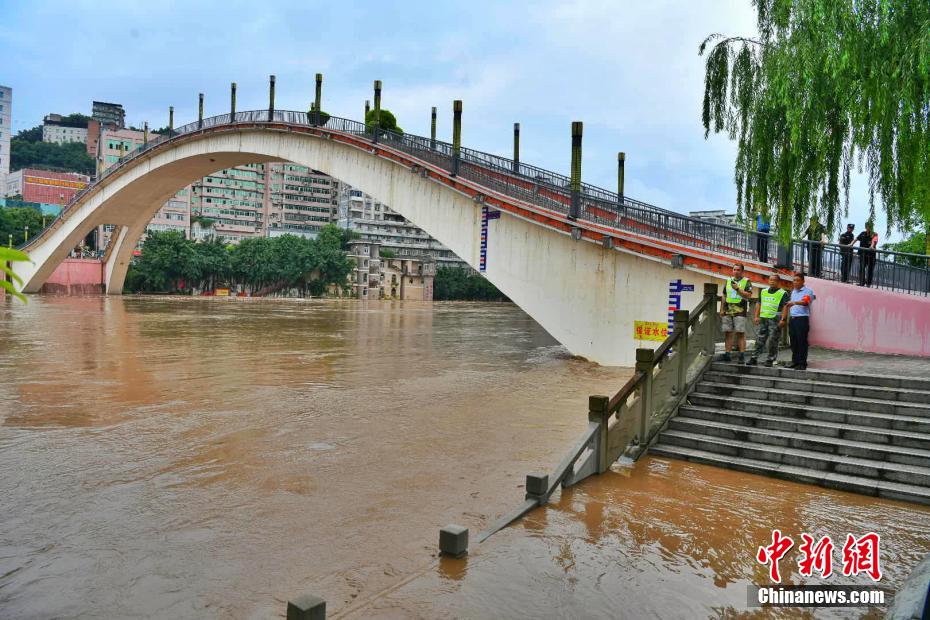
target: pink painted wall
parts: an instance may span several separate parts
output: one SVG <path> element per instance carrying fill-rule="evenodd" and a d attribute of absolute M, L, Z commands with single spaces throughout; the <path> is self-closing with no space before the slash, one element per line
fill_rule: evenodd
<path fill-rule="evenodd" d="M 930 356 L 930 297 L 895 293 L 808 277 L 807 285 L 817 295 L 812 310 L 810 344 L 832 349 L 918 356 Z"/>
<path fill-rule="evenodd" d="M 104 294 L 105 290 L 104 279 L 104 263 L 100 260 L 67 258 L 58 266 L 40 290 L 40 293 L 67 295 Z"/>

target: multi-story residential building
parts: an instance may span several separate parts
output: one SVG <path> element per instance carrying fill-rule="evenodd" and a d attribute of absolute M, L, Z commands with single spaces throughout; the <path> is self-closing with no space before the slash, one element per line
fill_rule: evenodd
<path fill-rule="evenodd" d="M 268 235 L 293 234 L 304 236 L 315 237 L 321 228 L 334 220 L 338 206 L 339 182 L 331 177 L 306 167 L 291 163 L 271 163 L 266 165 L 267 219 Z"/>
<path fill-rule="evenodd" d="M 62 116 L 57 114 L 49 114 L 44 119 L 42 130 L 42 141 L 50 143 L 61 144 L 75 142 L 86 143 L 88 136 L 88 128 L 86 122 L 65 121 Z"/>
<path fill-rule="evenodd" d="M 4 187 L 6 176 L 10 170 L 10 160 L 11 154 L 10 145 L 12 130 L 12 101 L 13 95 L 12 88 L 4 86 L 0 86 L 0 187 Z"/>
<path fill-rule="evenodd" d="M 25 168 L 9 174 L 6 178 L 5 193 L 6 197 L 20 196 L 23 201 L 56 205 L 65 205 L 79 191 L 88 185 L 90 177 L 79 173 L 57 172 L 31 168 Z"/>
<path fill-rule="evenodd" d="M 381 298 L 382 278 L 380 267 L 379 243 L 362 240 L 356 240 L 349 243 L 349 255 L 355 262 L 355 268 L 351 278 L 352 296 L 361 299 L 371 299 L 375 300 Z"/>
<path fill-rule="evenodd" d="M 340 196 L 337 222 L 341 227 L 356 231 L 362 240 L 380 243 L 381 252 L 387 250 L 397 258 L 430 258 L 439 266 L 467 267 L 466 263 L 440 242 L 387 206 L 358 190 L 343 183 Z"/>
<path fill-rule="evenodd" d="M 296 164 L 275 162 L 264 164 L 252 164 L 218 171 L 193 184 L 191 202 L 192 215 L 208 218 L 213 222 L 212 230 L 197 226 L 195 236 L 199 238 L 213 234 L 235 244 L 244 238 L 290 234 L 314 238 L 323 226 L 333 221 L 337 205 L 338 181 L 324 174 Z"/>
<path fill-rule="evenodd" d="M 92 118 L 97 121 L 103 126 L 113 129 L 123 129 L 125 126 L 125 112 L 121 104 L 107 103 L 106 102 L 92 101 Z"/>
<path fill-rule="evenodd" d="M 229 169 L 222 169 L 204 177 L 191 185 L 190 208 L 192 217 L 204 217 L 213 221 L 212 231 L 200 229 L 199 235 L 213 234 L 235 244 L 243 239 L 265 235 L 266 211 L 265 207 L 266 185 L 266 164 L 250 164 Z"/>

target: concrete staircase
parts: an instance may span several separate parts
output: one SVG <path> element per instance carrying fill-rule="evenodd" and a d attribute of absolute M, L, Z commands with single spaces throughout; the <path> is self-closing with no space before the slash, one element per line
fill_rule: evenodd
<path fill-rule="evenodd" d="M 887 498 L 930 504 L 930 379 L 848 374 L 815 370 L 802 371 L 714 362 L 650 450 L 650 454 L 682 459 Z"/>

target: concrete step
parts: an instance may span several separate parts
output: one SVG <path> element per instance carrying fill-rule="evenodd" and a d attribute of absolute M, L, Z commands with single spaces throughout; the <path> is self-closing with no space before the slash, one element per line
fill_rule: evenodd
<path fill-rule="evenodd" d="M 814 435 L 907 448 L 927 449 L 930 445 L 930 435 L 869 426 L 803 419 L 774 415 L 728 410 L 690 405 L 684 405 L 679 409 L 678 417 L 699 419 L 715 422 L 765 429 Z"/>
<path fill-rule="evenodd" d="M 892 401 L 827 394 L 812 393 L 808 391 L 776 390 L 760 387 L 727 383 L 716 383 L 702 378 L 695 390 L 701 393 L 746 398 L 763 401 L 776 401 L 783 404 L 792 404 L 839 409 L 854 409 L 858 411 L 920 417 L 930 420 L 930 402 L 919 403 Z"/>
<path fill-rule="evenodd" d="M 826 394 L 856 398 L 864 398 L 888 401 L 897 401 L 921 404 L 930 403 L 930 391 L 904 388 L 861 385 L 854 382 L 856 377 L 848 377 L 849 383 L 839 382 L 816 381 L 809 378 L 793 378 L 744 372 L 720 371 L 711 370 L 704 374 L 703 379 L 713 383 L 742 385 L 781 391 L 810 392 L 818 394 Z"/>
<path fill-rule="evenodd" d="M 833 455 L 844 456 L 909 465 L 922 466 L 930 465 L 930 450 L 904 447 L 872 442 L 855 441 L 821 435 L 761 428 L 679 416 L 671 420 L 669 428 L 673 430 L 747 442 L 800 449 Z M 930 434 L 925 438 L 930 446 Z"/>
<path fill-rule="evenodd" d="M 811 368 L 806 371 L 801 371 L 780 367 L 748 366 L 731 362 L 718 362 L 712 362 L 710 371 L 719 372 L 726 372 L 793 379 L 802 379 L 825 382 L 853 384 L 864 386 L 872 386 L 918 390 L 930 392 L 930 379 L 905 376 L 892 376 L 872 374 L 847 373 Z"/>
<path fill-rule="evenodd" d="M 660 437 L 659 443 L 732 456 L 804 468 L 819 471 L 900 483 L 917 486 L 930 487 L 930 468 L 819 452 L 815 451 L 788 447 L 754 443 L 735 439 L 729 439 L 701 434 L 676 430 L 666 430 Z"/>
<path fill-rule="evenodd" d="M 660 442 L 649 450 L 651 456 L 680 459 L 803 483 L 813 484 L 828 488 L 837 489 L 890 499 L 913 502 L 930 505 L 930 489 L 908 484 L 870 479 L 796 466 L 727 455 L 663 443 L 660 436 Z"/>
<path fill-rule="evenodd" d="M 786 403 L 748 398 L 739 398 L 717 394 L 711 394 L 695 391 L 687 397 L 688 404 L 726 410 L 782 416 L 803 420 L 814 420 L 889 429 L 915 433 L 930 434 L 930 418 L 923 416 L 910 416 L 862 411 L 851 408 L 834 408 L 808 405 L 796 403 Z"/>

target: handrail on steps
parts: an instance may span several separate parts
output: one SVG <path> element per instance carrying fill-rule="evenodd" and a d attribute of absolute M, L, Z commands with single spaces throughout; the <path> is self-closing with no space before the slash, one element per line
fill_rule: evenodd
<path fill-rule="evenodd" d="M 478 543 L 483 541 L 538 506 L 545 505 L 559 486 L 563 488 L 573 485 L 592 475 L 603 473 L 615 462 L 622 458 L 632 462 L 641 457 L 675 412 L 690 390 L 711 363 L 718 334 L 717 314 L 718 286 L 708 282 L 704 287 L 704 298 L 692 311 L 682 310 L 674 312 L 674 330 L 656 349 L 637 348 L 634 374 L 613 397 L 595 395 L 589 396 L 588 427 L 551 474 L 531 474 L 527 476 L 526 495 L 523 504 L 504 516 L 478 535 Z"/>

